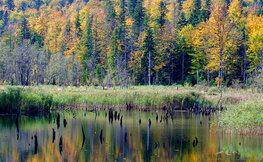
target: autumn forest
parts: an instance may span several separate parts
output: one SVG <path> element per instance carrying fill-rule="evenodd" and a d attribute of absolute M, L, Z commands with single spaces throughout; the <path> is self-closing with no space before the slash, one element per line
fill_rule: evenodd
<path fill-rule="evenodd" d="M 0 0 L 0 161 L 221 161 L 246 160 L 250 161 L 263 160 L 263 29 L 263 0 Z"/>
<path fill-rule="evenodd" d="M 241 0 L 202 0 L 188 0 L 184 1 L 178 0 L 107 0 L 103 1 L 93 0 L 32 0 L 6 0 L 0 2 L 0 83 L 15 85 L 37 85 L 42 84 L 65 85 L 86 85 L 117 86 L 157 84 L 169 85 L 176 84 L 184 84 L 193 85 L 198 84 L 217 85 L 222 84 L 226 86 L 238 83 L 243 86 L 250 84 L 261 85 L 261 77 L 263 50 L 263 0 Z"/>

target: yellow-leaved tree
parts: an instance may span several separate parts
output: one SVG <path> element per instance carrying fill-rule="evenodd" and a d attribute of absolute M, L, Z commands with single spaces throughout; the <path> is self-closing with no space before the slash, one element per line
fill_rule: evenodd
<path fill-rule="evenodd" d="M 209 50 L 208 56 L 209 64 L 208 62 L 207 68 L 211 69 L 211 71 L 218 71 L 219 74 L 217 79 L 220 91 L 221 91 L 221 95 L 217 105 L 218 106 L 222 96 L 223 70 L 226 66 L 225 62 L 228 57 L 231 57 L 231 53 L 235 51 L 238 44 L 239 36 L 237 30 L 237 28 L 231 20 L 229 15 L 230 15 L 227 8 L 227 4 L 223 1 L 222 0 L 218 0 L 214 2 L 212 9 L 211 15 L 208 21 L 206 22 L 205 29 L 207 36 L 207 42 Z"/>
<path fill-rule="evenodd" d="M 179 46 L 179 50 L 180 54 L 182 57 L 182 78 L 181 82 L 183 83 L 184 82 L 185 72 L 185 61 L 186 63 L 185 57 L 186 55 L 190 55 L 192 44 L 193 40 L 192 33 L 194 29 L 194 27 L 190 24 L 186 26 L 185 26 L 180 30 L 178 30 L 177 37 L 177 43 Z"/>
<path fill-rule="evenodd" d="M 256 78 L 252 80 L 256 82 L 256 85 L 259 89 L 259 83 L 261 83 L 261 94 L 263 90 L 263 16 L 257 16 L 253 14 L 250 14 L 248 17 L 248 22 L 246 26 L 248 38 L 247 43 L 248 47 L 247 54 L 250 62 L 249 71 L 250 72 L 254 72 L 254 76 Z"/>
<path fill-rule="evenodd" d="M 191 70 L 192 68 L 191 74 L 197 73 L 197 85 L 199 85 L 199 73 L 203 70 L 205 70 L 205 66 L 207 65 L 207 57 L 206 57 L 209 52 L 208 47 L 206 42 L 207 40 L 207 35 L 205 29 L 205 23 L 203 22 L 192 32 L 192 42 L 194 50 L 194 52 L 189 54 L 192 56 L 191 63 Z M 208 88 L 209 86 L 209 68 L 207 68 L 208 74 L 207 80 L 208 82 Z"/>
<path fill-rule="evenodd" d="M 248 18 L 248 22 L 246 26 L 248 38 L 247 44 L 249 48 L 248 49 L 248 56 L 251 63 L 250 64 L 250 71 L 254 71 L 255 70 L 259 67 L 262 62 L 263 56 L 263 16 L 249 15 Z"/>

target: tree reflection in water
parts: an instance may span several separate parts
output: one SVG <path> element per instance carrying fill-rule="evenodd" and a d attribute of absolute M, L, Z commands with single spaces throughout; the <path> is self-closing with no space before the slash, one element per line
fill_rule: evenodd
<path fill-rule="evenodd" d="M 116 113 L 111 110 L 106 112 L 86 112 L 81 111 L 53 113 L 46 115 L 32 117 L 22 116 L 2 116 L 0 119 L 0 160 L 3 161 L 71 161 L 121 161 L 125 160 L 134 161 L 216 161 L 225 160 L 229 161 L 234 160 L 263 160 L 263 143 L 262 137 L 247 137 L 226 135 L 213 130 L 209 125 L 208 118 L 204 116 L 185 113 L 177 113 L 173 115 L 173 120 L 167 120 L 167 122 L 161 122 L 165 117 L 165 112 L 158 112 L 158 114 L 151 112 L 143 112 L 135 111 L 127 112 L 123 111 Z M 64 127 L 60 127 L 60 122 L 63 122 Z M 116 120 L 113 120 L 113 116 L 116 116 Z M 101 113 L 106 115 L 98 115 Z"/>

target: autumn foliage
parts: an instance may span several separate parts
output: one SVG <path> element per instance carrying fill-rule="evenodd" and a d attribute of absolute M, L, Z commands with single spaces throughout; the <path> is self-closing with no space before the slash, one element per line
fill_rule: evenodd
<path fill-rule="evenodd" d="M 261 77 L 263 53 L 263 16 L 262 1 L 236 0 L 229 1 L 219 0 L 174 0 L 170 1 L 162 0 L 106 0 L 102 1 L 96 0 L 32 0 L 6 0 L 0 2 L 0 57 L 0 81 L 4 84 L 15 84 L 30 85 L 35 84 L 80 85 L 95 85 L 108 86 L 119 85 L 124 86 L 146 84 L 199 84 L 202 80 L 208 84 L 229 85 L 235 81 L 245 84 L 252 78 Z"/>

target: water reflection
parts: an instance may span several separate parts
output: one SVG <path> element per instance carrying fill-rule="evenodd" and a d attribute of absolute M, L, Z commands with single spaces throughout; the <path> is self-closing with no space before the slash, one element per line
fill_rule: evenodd
<path fill-rule="evenodd" d="M 240 160 L 263 160 L 263 146 L 262 137 L 247 137 L 232 135 L 226 135 L 222 133 L 211 133 L 211 129 L 209 125 L 209 119 L 205 116 L 183 113 L 179 113 L 173 114 L 173 119 L 167 118 L 166 113 L 141 112 L 137 111 L 131 112 L 109 110 L 111 111 L 97 111 L 93 112 L 83 111 L 72 111 L 56 113 L 33 117 L 23 116 L 0 116 L 0 161 L 7 161 L 89 161 L 122 161 L 126 160 L 133 161 L 191 161 Z"/>

